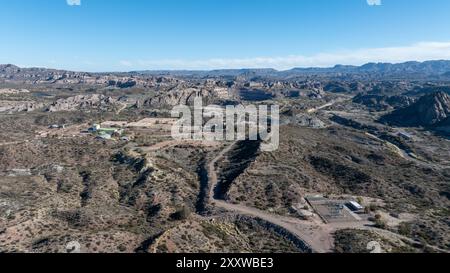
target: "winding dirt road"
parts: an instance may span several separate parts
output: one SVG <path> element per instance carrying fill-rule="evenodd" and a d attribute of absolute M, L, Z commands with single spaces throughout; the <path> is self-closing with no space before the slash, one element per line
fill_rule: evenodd
<path fill-rule="evenodd" d="M 298 219 L 273 214 L 250 207 L 228 203 L 222 200 L 215 199 L 214 194 L 214 190 L 218 182 L 217 172 L 215 167 L 216 163 L 224 157 L 226 153 L 230 151 L 236 143 L 236 142 L 224 148 L 209 164 L 208 167 L 208 176 L 210 188 L 209 195 L 210 203 L 216 207 L 235 212 L 239 214 L 258 218 L 283 228 L 291 233 L 307 244 L 311 248 L 313 252 L 324 253 L 332 251 L 333 245 L 333 241 L 332 230 L 322 223 L 302 221 Z"/>

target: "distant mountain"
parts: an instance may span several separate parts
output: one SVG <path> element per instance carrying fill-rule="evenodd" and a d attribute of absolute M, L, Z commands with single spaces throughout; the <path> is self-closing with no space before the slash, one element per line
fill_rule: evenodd
<path fill-rule="evenodd" d="M 438 92 L 423 96 L 415 103 L 405 108 L 399 109 L 381 118 L 382 122 L 398 126 L 421 126 L 428 127 L 437 125 L 450 117 L 450 96 L 446 93 L 442 92 Z"/>
<path fill-rule="evenodd" d="M 0 65 L 0 79 L 17 80 L 24 79 L 29 81 L 34 80 L 38 82 L 65 81 L 84 79 L 100 78 L 113 77 L 135 77 L 158 76 L 206 78 L 218 77 L 229 78 L 243 77 L 246 79 L 269 78 L 282 79 L 296 77 L 320 76 L 325 77 L 343 77 L 347 76 L 351 77 L 360 76 L 360 78 L 378 78 L 431 79 L 450 78 L 450 61 L 444 60 L 437 61 L 415 62 L 408 62 L 396 64 L 386 63 L 370 63 L 360 66 L 342 65 L 326 68 L 296 68 L 284 71 L 279 71 L 271 68 L 261 69 L 223 69 L 207 71 L 187 70 L 156 70 L 138 71 L 115 73 L 91 73 L 39 68 L 22 68 L 12 65 Z"/>
<path fill-rule="evenodd" d="M 361 66 L 353 66 L 337 65 L 331 68 L 295 68 L 289 71 L 291 72 L 304 73 L 367 73 L 390 74 L 414 74 L 441 75 L 450 71 L 450 61 L 444 60 L 437 60 L 439 61 L 409 62 L 395 64 L 389 63 L 368 63 Z"/>
<path fill-rule="evenodd" d="M 408 62 L 396 64 L 388 63 L 369 63 L 361 66 L 341 65 L 337 65 L 333 67 L 325 68 L 309 67 L 311 68 L 294 68 L 290 70 L 280 71 L 271 68 L 263 69 L 226 69 L 206 71 L 191 71 L 185 70 L 172 71 L 168 70 L 162 71 L 136 71 L 132 73 L 147 75 L 162 75 L 183 76 L 206 77 L 235 77 L 239 76 L 256 77 L 290 77 L 297 76 L 320 75 L 355 74 L 359 74 L 371 76 L 395 76 L 399 77 L 416 75 L 421 76 L 433 76 L 438 77 L 450 72 L 450 61 L 444 60 L 436 60 L 438 61 L 414 62 Z"/>

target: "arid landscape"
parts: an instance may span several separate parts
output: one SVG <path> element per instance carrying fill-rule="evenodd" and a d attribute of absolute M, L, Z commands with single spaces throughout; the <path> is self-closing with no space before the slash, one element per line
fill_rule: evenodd
<path fill-rule="evenodd" d="M 374 251 L 374 241 L 382 252 L 450 252 L 450 61 L 431 61 L 395 64 L 374 63 L 361 66 L 338 66 L 326 69 L 296 69 L 283 71 L 264 69 L 198 71 L 140 71 L 125 73 L 94 73 L 0 65 L 0 252 L 71 252 L 73 241 L 79 244 L 77 251 L 91 253 L 309 253 L 313 252 L 366 253 Z M 280 106 L 280 146 L 273 152 L 261 151 L 262 140 L 250 141 L 175 140 L 171 137 L 171 127 L 178 121 L 170 116 L 172 108 L 181 104 L 191 106 L 195 97 L 202 97 L 204 102 L 222 107 L 228 105 L 275 104 Z"/>

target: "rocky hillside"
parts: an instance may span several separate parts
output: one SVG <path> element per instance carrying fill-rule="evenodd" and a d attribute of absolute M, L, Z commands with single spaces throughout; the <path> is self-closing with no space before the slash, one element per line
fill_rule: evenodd
<path fill-rule="evenodd" d="M 436 131 L 445 133 L 450 134 L 450 117 L 449 117 L 435 125 L 434 128 Z"/>
<path fill-rule="evenodd" d="M 115 98 L 109 97 L 102 95 L 95 94 L 93 95 L 80 95 L 72 97 L 65 99 L 61 99 L 56 101 L 49 106 L 47 110 L 49 112 L 71 111 L 80 110 L 90 110 L 94 109 L 101 110 L 106 110 L 115 107 L 120 107 L 120 102 Z"/>
<path fill-rule="evenodd" d="M 450 96 L 443 92 L 439 92 L 423 96 L 415 103 L 405 108 L 399 109 L 381 118 L 382 122 L 399 126 L 424 126 L 426 127 L 435 125 L 450 117 Z"/>
<path fill-rule="evenodd" d="M 430 74 L 428 75 L 434 74 L 439 75 L 448 72 L 450 68 L 450 61 L 442 60 L 437 61 L 415 62 L 408 62 L 394 64 L 392 63 L 368 63 L 361 66 L 337 65 L 331 68 L 296 68 L 290 71 L 302 72 L 331 73 L 369 73 L 392 74 Z"/>
<path fill-rule="evenodd" d="M 134 86 L 147 87 L 160 84 L 173 82 L 175 78 L 194 78 L 198 79 L 215 78 L 237 78 L 249 81 L 262 78 L 267 79 L 287 79 L 307 77 L 312 75 L 342 79 L 342 77 L 355 79 L 392 78 L 399 79 L 438 78 L 440 77 L 447 78 L 450 72 L 450 61 L 444 60 L 437 61 L 415 62 L 408 62 L 395 64 L 389 63 L 369 63 L 361 66 L 337 65 L 333 67 L 323 68 L 296 68 L 284 71 L 280 71 L 273 69 L 229 69 L 209 71 L 141 71 L 125 73 L 97 73 L 77 72 L 61 70 L 40 68 L 21 68 L 10 64 L 0 65 L 0 82 L 6 82 L 17 81 L 25 83 L 54 83 L 67 84 L 76 83 L 110 85 L 118 87 L 130 87 Z"/>
<path fill-rule="evenodd" d="M 9 113 L 41 111 L 50 112 L 69 112 L 82 110 L 87 112 L 94 111 L 110 111 L 123 109 L 127 103 L 120 98 L 116 98 L 99 94 L 92 94 L 90 95 L 79 95 L 71 97 L 58 99 L 58 100 L 48 103 L 32 101 L 27 101 L 23 102 L 19 101 L 15 103 L 6 103 L 6 105 L 0 106 L 0 113 Z"/>
<path fill-rule="evenodd" d="M 0 65 L 0 83 L 37 84 L 73 85 L 93 85 L 107 87 L 125 88 L 136 87 L 149 88 L 169 85 L 177 82 L 177 80 L 166 77 L 137 77 L 131 73 L 97 73 L 79 72 L 41 68 L 21 68 L 10 64 L 5 65 Z"/>
<path fill-rule="evenodd" d="M 353 100 L 353 102 L 364 105 L 371 109 L 378 110 L 386 110 L 394 108 L 394 109 L 399 108 L 410 106 L 414 101 L 414 99 L 410 97 L 400 95 L 396 96 L 374 95 L 370 95 L 358 94 Z"/>

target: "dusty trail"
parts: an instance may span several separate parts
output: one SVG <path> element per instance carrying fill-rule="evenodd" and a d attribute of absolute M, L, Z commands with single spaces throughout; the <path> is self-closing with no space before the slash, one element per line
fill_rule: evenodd
<path fill-rule="evenodd" d="M 309 109 L 307 111 L 308 114 L 312 114 L 317 112 L 323 109 L 333 106 L 338 103 L 344 102 L 350 100 L 350 98 L 338 98 L 340 99 L 336 99 L 328 103 L 324 104 L 324 105 Z"/>
<path fill-rule="evenodd" d="M 129 106 L 125 105 L 127 104 L 123 104 L 116 112 L 116 115 L 118 115 Z"/>
<path fill-rule="evenodd" d="M 415 163 L 416 165 L 425 167 L 429 168 L 442 169 L 446 167 L 441 165 L 440 164 L 428 162 L 423 160 L 420 160 L 415 157 L 411 156 L 408 152 L 402 149 L 393 143 L 390 142 L 382 139 L 375 135 L 366 132 L 365 134 L 371 138 L 381 143 L 386 145 L 386 146 L 391 148 L 397 155 L 404 159 Z"/>
<path fill-rule="evenodd" d="M 333 106 L 336 102 L 332 102 L 328 103 L 319 107 L 315 108 L 314 108 L 307 110 L 307 113 L 311 114 L 317 112 L 322 109 Z"/>

